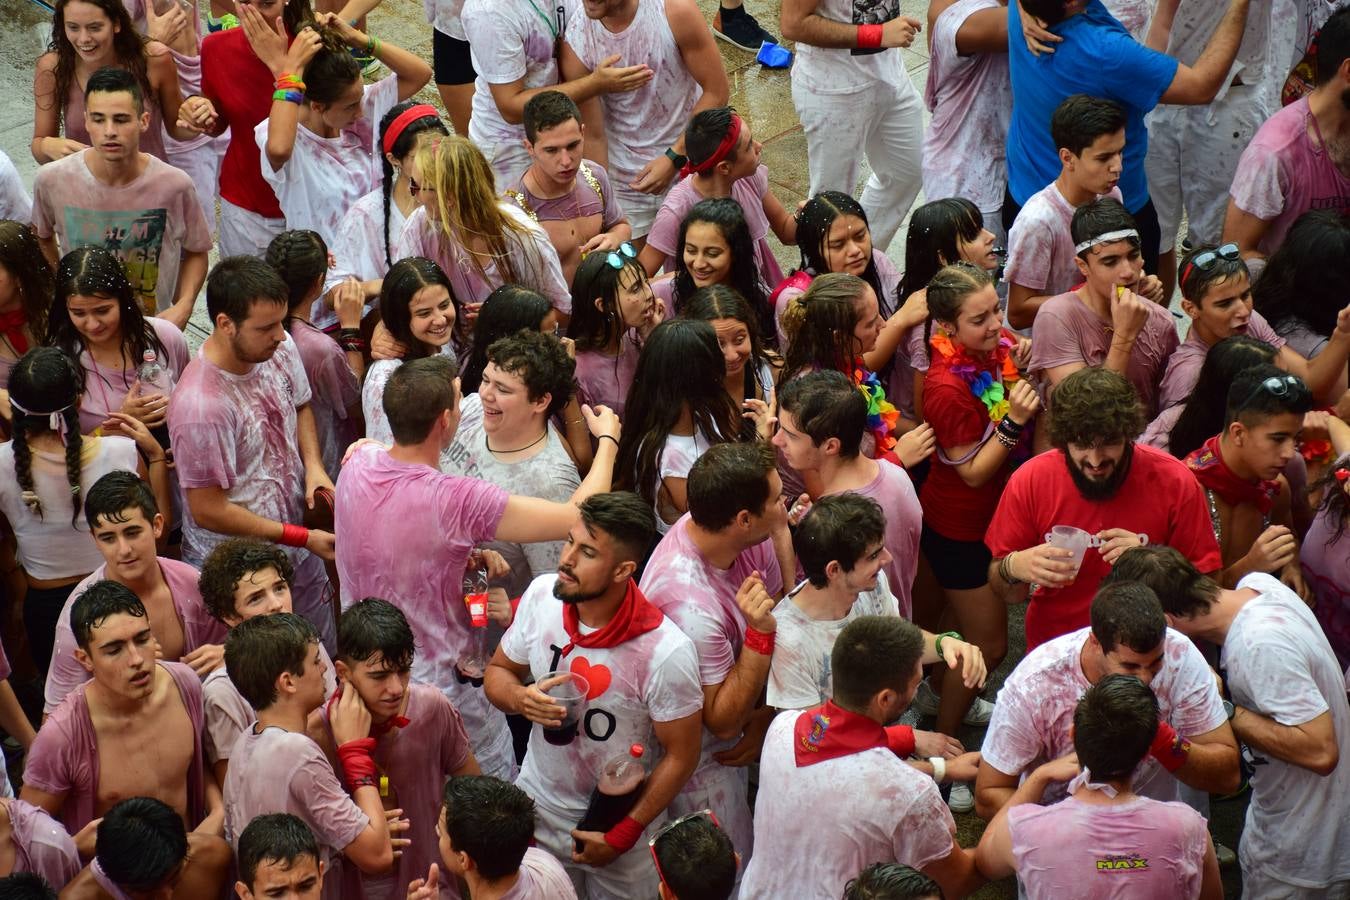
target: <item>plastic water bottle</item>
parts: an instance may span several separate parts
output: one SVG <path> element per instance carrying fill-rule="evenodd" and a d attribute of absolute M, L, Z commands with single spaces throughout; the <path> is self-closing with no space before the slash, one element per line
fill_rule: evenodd
<path fill-rule="evenodd" d="M 645 749 L 641 743 L 634 743 L 624 752 L 611 757 L 604 765 L 597 786 L 593 789 L 587 809 L 577 826 L 578 830 L 604 833 L 614 827 L 630 813 L 640 795 L 647 776 L 644 757 Z M 578 843 L 577 851 L 582 853 L 582 847 Z"/>
<path fill-rule="evenodd" d="M 487 605 L 488 601 L 488 574 L 479 554 L 475 552 L 470 558 L 466 568 L 463 583 L 464 600 L 470 617 L 470 631 L 468 643 L 458 662 L 458 668 L 463 675 L 471 679 L 482 679 L 489 661 Z"/>
<path fill-rule="evenodd" d="M 174 383 L 171 372 L 159 363 L 156 353 L 153 349 L 146 349 L 143 354 L 142 362 L 138 370 L 138 380 L 141 385 L 142 393 L 161 393 L 167 397 L 172 391 Z M 169 450 L 170 442 L 167 422 L 150 428 L 151 433 L 156 439 L 164 450 Z"/>

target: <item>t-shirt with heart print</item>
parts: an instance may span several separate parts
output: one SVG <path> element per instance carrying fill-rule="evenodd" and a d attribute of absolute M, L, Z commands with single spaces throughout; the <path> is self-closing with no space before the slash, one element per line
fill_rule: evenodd
<path fill-rule="evenodd" d="M 650 769 L 662 752 L 654 739 L 652 723 L 673 721 L 700 711 L 703 697 L 694 645 L 668 617 L 655 629 L 611 648 L 574 647 L 565 658 L 560 654 L 570 641 L 563 624 L 563 602 L 553 595 L 556 574 L 537 577 L 522 596 L 514 621 L 501 640 L 500 649 L 514 663 L 529 666 L 534 679 L 542 680 L 549 672 L 567 670 L 585 678 L 590 685 L 587 706 L 574 741 L 562 747 L 547 743 L 539 725 L 533 727 L 517 785 L 539 804 L 561 814 L 566 821 L 580 820 L 606 761 L 638 742 L 649 751 L 644 761 Z M 594 631 L 582 625 L 583 633 Z"/>

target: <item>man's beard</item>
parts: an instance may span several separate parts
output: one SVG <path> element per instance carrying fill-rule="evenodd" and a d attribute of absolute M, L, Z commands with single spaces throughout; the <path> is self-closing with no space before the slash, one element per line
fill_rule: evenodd
<path fill-rule="evenodd" d="M 555 581 L 553 588 L 553 593 L 556 598 L 569 605 L 575 605 L 602 597 L 606 592 L 605 590 L 586 592 L 580 591 L 578 582 L 576 592 L 571 594 L 563 593 L 564 587 L 562 581 Z M 574 573 L 568 572 L 569 577 L 575 578 Z"/>
<path fill-rule="evenodd" d="M 1065 463 L 1075 486 L 1084 499 L 1096 502 L 1106 501 L 1114 497 L 1128 476 L 1133 450 L 1133 442 L 1127 442 L 1121 458 L 1115 465 L 1110 476 L 1104 480 L 1095 480 L 1088 478 L 1074 462 L 1066 450 L 1064 454 Z"/>
<path fill-rule="evenodd" d="M 231 346 L 233 354 L 238 361 L 247 364 L 260 364 L 270 360 L 280 345 L 273 346 L 270 350 L 265 351 L 265 355 L 258 356 L 247 351 L 241 342 L 236 338 L 231 340 Z"/>

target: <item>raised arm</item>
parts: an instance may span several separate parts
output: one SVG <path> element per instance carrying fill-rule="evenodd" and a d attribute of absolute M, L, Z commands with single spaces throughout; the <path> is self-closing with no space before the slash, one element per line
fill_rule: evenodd
<path fill-rule="evenodd" d="M 398 78 L 398 98 L 400 102 L 412 96 L 430 81 L 433 73 L 430 65 L 414 54 L 396 45 L 372 37 L 352 25 L 351 20 L 334 13 L 320 13 L 317 18 L 320 24 L 335 30 L 352 49 L 369 52 L 387 67 Z"/>
<path fill-rule="evenodd" d="M 1203 105 L 1210 103 L 1217 95 L 1229 77 L 1229 72 L 1240 46 L 1248 12 L 1249 0 L 1231 0 L 1228 9 L 1193 67 L 1180 63 L 1171 83 L 1160 99 L 1163 104 Z"/>
<path fill-rule="evenodd" d="M 750 718 L 767 681 L 772 655 L 772 647 L 756 649 L 748 641 L 742 648 L 731 670 L 721 684 L 704 686 L 703 723 L 720 740 L 739 736 Z M 756 572 L 747 578 L 737 593 L 736 602 L 746 620 L 748 629 L 771 635 L 776 632 L 776 621 L 771 613 L 777 602 L 771 596 Z"/>

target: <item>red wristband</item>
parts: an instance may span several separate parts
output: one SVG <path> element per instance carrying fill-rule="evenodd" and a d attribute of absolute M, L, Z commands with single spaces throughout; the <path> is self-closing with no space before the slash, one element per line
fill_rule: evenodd
<path fill-rule="evenodd" d="M 775 633 L 758 631 L 752 627 L 747 626 L 744 642 L 744 647 L 754 652 L 767 656 L 771 656 L 773 652 L 775 643 Z"/>
<path fill-rule="evenodd" d="M 283 529 L 282 534 L 279 540 L 280 544 L 293 547 L 302 548 L 306 546 L 309 535 L 309 529 L 302 526 L 287 523 L 283 523 Z"/>
<path fill-rule="evenodd" d="M 620 854 L 627 852 L 635 845 L 646 827 L 630 816 L 625 818 L 603 835 L 606 843 Z"/>
<path fill-rule="evenodd" d="M 861 49 L 875 49 L 881 47 L 883 32 L 883 26 L 879 24 L 865 24 L 857 26 L 857 47 Z"/>
<path fill-rule="evenodd" d="M 1189 740 L 1178 734 L 1172 726 L 1165 721 L 1160 721 L 1149 751 L 1150 755 L 1170 772 L 1175 772 L 1187 762 L 1191 744 Z"/>
<path fill-rule="evenodd" d="M 905 725 L 894 725 L 885 728 L 888 748 L 902 759 L 908 758 L 915 752 L 916 744 L 913 727 Z"/>
<path fill-rule="evenodd" d="M 375 786 L 376 767 L 372 755 L 377 740 L 368 737 L 349 741 L 338 746 L 337 752 L 349 789 L 353 791 L 362 786 Z"/>

